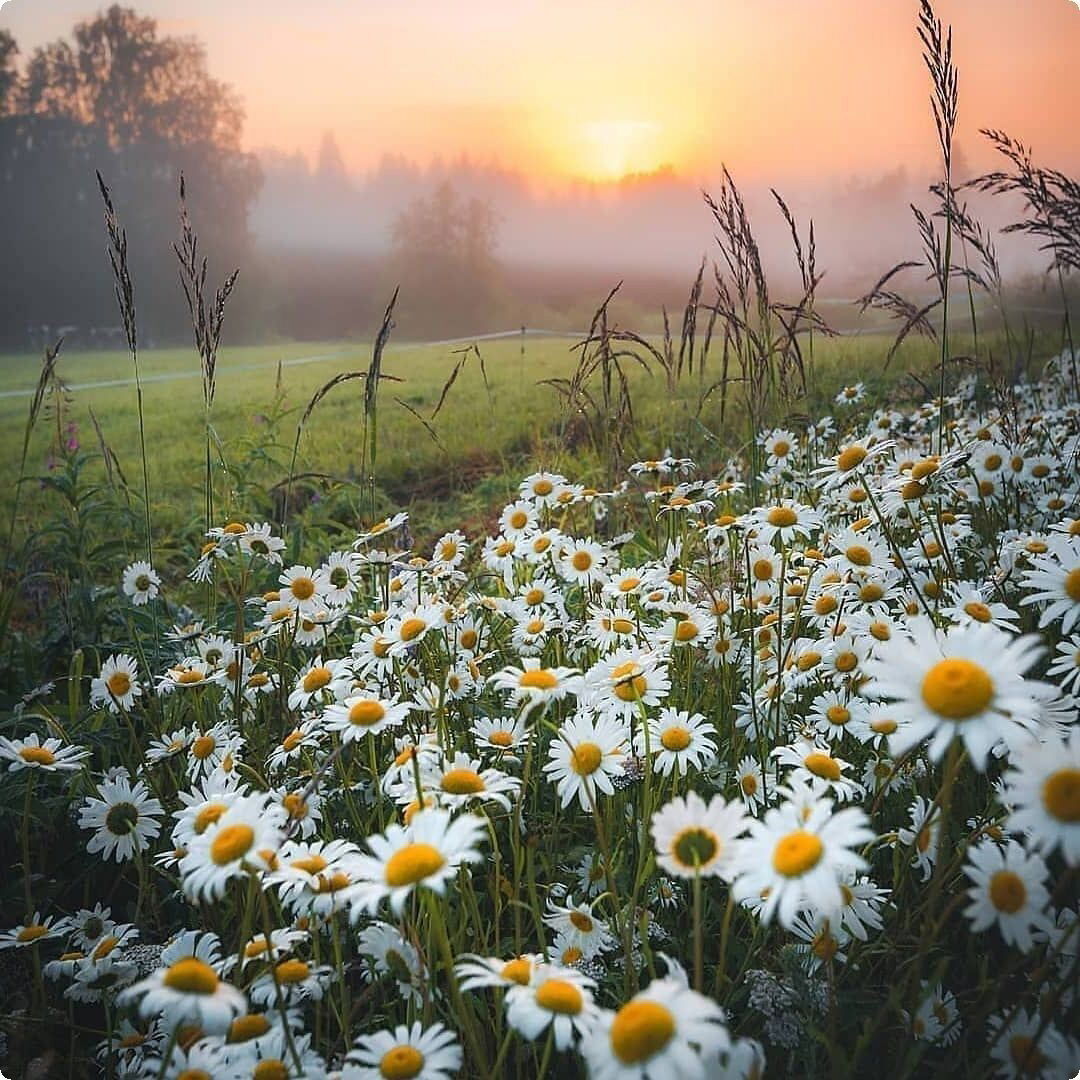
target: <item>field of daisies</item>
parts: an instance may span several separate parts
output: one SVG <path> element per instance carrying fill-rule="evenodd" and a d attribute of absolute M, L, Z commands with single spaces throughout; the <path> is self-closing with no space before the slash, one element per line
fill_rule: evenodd
<path fill-rule="evenodd" d="M 1080 405 L 1075 396 L 1080 358 L 1066 352 L 994 403 L 972 378 L 945 399 L 906 411 L 879 408 L 856 386 L 841 391 L 832 414 L 802 429 L 761 432 L 753 472 L 736 460 L 721 475 L 702 475 L 689 459 L 641 461 L 609 492 L 545 470 L 525 477 L 493 536 L 449 532 L 419 551 L 400 512 L 304 566 L 271 524 L 222 520 L 177 580 L 139 560 L 114 585 L 127 613 L 128 646 L 112 653 L 81 652 L 69 678 L 26 693 L 0 737 L 9 857 L 1 953 L 0 1067 L 11 1075 L 237 1080 L 586 1076 L 602 1080 L 785 1076 L 991 1076 L 1064 1080 L 1080 1070 L 1080 733 Z"/>

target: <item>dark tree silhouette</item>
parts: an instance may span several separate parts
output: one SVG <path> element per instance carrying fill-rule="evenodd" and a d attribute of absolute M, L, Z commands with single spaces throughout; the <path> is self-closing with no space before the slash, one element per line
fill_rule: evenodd
<path fill-rule="evenodd" d="M 90 330 L 115 324 L 95 175 L 99 169 L 109 184 L 128 235 L 141 324 L 149 339 L 180 336 L 185 315 L 169 251 L 176 232 L 179 173 L 187 176 L 190 207 L 216 265 L 232 267 L 245 261 L 249 250 L 247 211 L 261 181 L 255 158 L 241 151 L 243 112 L 231 89 L 208 74 L 203 46 L 191 39 L 158 36 L 156 21 L 116 5 L 73 29 L 72 41 L 58 41 L 33 51 L 20 78 L 13 64 L 15 42 L 0 35 L 0 231 L 7 241 L 0 249 L 0 330 L 7 345 L 32 346 L 34 328 L 67 324 L 80 328 L 74 339 L 91 341 Z"/>

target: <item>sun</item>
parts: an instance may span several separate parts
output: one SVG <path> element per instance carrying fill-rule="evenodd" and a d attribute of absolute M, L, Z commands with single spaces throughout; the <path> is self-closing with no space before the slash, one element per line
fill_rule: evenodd
<path fill-rule="evenodd" d="M 645 121 L 606 120 L 584 123 L 580 129 L 581 152 L 578 164 L 580 173 L 592 180 L 601 181 L 616 180 L 630 173 L 653 171 L 663 163 L 659 155 L 660 128 L 656 123 Z"/>

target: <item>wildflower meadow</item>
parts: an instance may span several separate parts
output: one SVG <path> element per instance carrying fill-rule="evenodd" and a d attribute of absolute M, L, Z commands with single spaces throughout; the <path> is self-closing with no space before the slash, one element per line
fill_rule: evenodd
<path fill-rule="evenodd" d="M 803 305 L 772 308 L 749 272 L 715 305 L 730 346 L 729 436 L 632 456 L 651 436 L 629 415 L 625 347 L 660 365 L 675 352 L 610 327 L 601 308 L 574 376 L 549 387 L 581 421 L 594 456 L 573 458 L 555 441 L 488 517 L 426 530 L 378 491 L 380 399 L 392 303 L 366 373 L 346 374 L 316 395 L 301 419 L 285 478 L 272 494 L 239 484 L 226 499 L 213 420 L 216 355 L 234 277 L 212 296 L 186 209 L 179 255 L 204 382 L 193 530 L 164 530 L 152 520 L 149 472 L 155 433 L 140 408 L 141 466 L 86 450 L 66 427 L 51 351 L 31 408 L 6 552 L 15 567 L 24 535 L 40 557 L 21 578 L 7 577 L 0 632 L 8 668 L 48 679 L 17 687 L 0 718 L 0 798 L 7 854 L 0 939 L 0 1066 L 8 1076 L 99 1076 L 181 1080 L 546 1078 L 979 1077 L 1070 1079 L 1080 1070 L 1080 345 L 1024 356 L 1018 336 L 996 337 L 993 363 L 954 361 L 941 325 L 939 361 L 901 388 L 883 353 L 874 378 L 813 383 L 829 405 L 806 416 L 789 396 L 812 381 L 814 268 Z M 349 378 L 363 389 L 355 446 L 363 481 L 349 514 L 303 517 L 290 501 L 302 431 L 322 397 Z M 927 4 L 922 23 L 947 167 L 940 214 L 928 216 L 930 280 L 948 319 L 951 245 L 979 238 L 947 182 L 952 59 Z M 118 297 L 137 378 L 139 348 L 121 212 L 101 182 Z M 713 206 L 733 263 L 754 266 L 734 185 Z M 55 464 L 36 492 L 27 485 L 27 444 L 40 416 L 55 421 Z M 32 625 L 30 601 L 42 588 L 62 617 Z M 896 313 L 902 302 L 883 281 L 865 301 Z M 992 293 L 993 274 L 971 271 L 963 287 Z M 1024 191 L 1022 170 L 985 181 Z M 902 337 L 928 317 L 911 307 Z"/>

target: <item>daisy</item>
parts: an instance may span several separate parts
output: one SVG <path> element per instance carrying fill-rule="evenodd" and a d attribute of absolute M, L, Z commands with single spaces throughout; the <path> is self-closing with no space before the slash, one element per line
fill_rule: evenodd
<path fill-rule="evenodd" d="M 114 857 L 119 862 L 130 859 L 147 848 L 148 843 L 159 835 L 162 826 L 154 815 L 162 815 L 163 809 L 158 799 L 149 797 L 149 790 L 142 780 L 132 785 L 128 778 L 119 777 L 113 780 L 103 781 L 98 789 L 100 798 L 88 797 L 81 808 L 78 823 L 80 828 L 96 830 L 86 845 L 89 854 L 101 853 L 104 860 Z"/>
<path fill-rule="evenodd" d="M 866 867 L 866 861 L 852 849 L 875 838 L 865 813 L 859 808 L 847 808 L 834 813 L 832 799 L 813 797 L 808 789 L 796 790 L 794 798 L 779 807 L 768 810 L 763 820 L 749 819 L 749 837 L 739 843 L 735 857 L 733 894 L 738 900 L 763 899 L 760 918 L 768 923 L 775 912 L 786 929 L 803 908 L 838 921 L 845 902 L 841 885 L 848 875 Z"/>
<path fill-rule="evenodd" d="M 10 930 L 0 932 L 0 950 L 11 948 L 21 948 L 68 934 L 72 929 L 72 923 L 69 919 L 50 916 L 43 918 L 40 912 L 35 912 L 32 916 Z"/>
<path fill-rule="evenodd" d="M 490 717 L 478 716 L 473 723 L 471 731 L 481 752 L 485 751 L 500 753 L 514 752 L 523 747 L 526 735 L 525 719 L 521 716 L 513 717 Z"/>
<path fill-rule="evenodd" d="M 272 870 L 281 838 L 282 813 L 279 807 L 269 803 L 265 794 L 238 797 L 212 826 L 189 840 L 186 854 L 180 863 L 183 891 L 193 900 L 218 898 L 223 895 L 230 880 L 251 871 Z"/>
<path fill-rule="evenodd" d="M 572 893 L 566 899 L 565 905 L 556 903 L 549 898 L 547 906 L 548 910 L 543 919 L 544 923 L 553 929 L 570 946 L 576 947 L 586 959 L 615 946 L 615 938 L 604 923 L 593 915 L 592 905 L 575 905 Z"/>
<path fill-rule="evenodd" d="M 1080 734 L 1073 732 L 1067 740 L 1051 739 L 1045 742 L 1031 741 L 1021 744 L 1010 758 L 1011 770 L 1005 775 L 1007 784 L 1004 801 L 1013 807 L 1009 820 L 1009 831 L 1026 833 L 1031 847 L 1048 852 L 1060 847 L 1066 863 L 1071 866 L 1080 865 Z"/>
<path fill-rule="evenodd" d="M 959 1016 L 954 994 L 940 987 L 930 987 L 925 981 L 921 986 L 919 1007 L 913 1017 L 905 1009 L 902 1013 L 909 1032 L 915 1039 L 941 1045 L 947 1045 L 960 1036 Z"/>
<path fill-rule="evenodd" d="M 928 880 L 932 872 L 937 853 L 939 833 L 943 818 L 931 801 L 916 795 L 909 810 L 910 828 L 898 829 L 897 838 L 899 843 L 912 850 L 911 865 L 919 869 L 924 882 Z"/>
<path fill-rule="evenodd" d="M 629 649 L 619 649 L 590 668 L 585 676 L 586 702 L 590 708 L 603 715 L 627 719 L 639 715 L 642 707 L 647 709 L 659 705 L 669 692 L 671 683 L 666 669 L 656 654 Z"/>
<path fill-rule="evenodd" d="M 687 775 L 691 771 L 706 768 L 716 755 L 716 743 L 708 736 L 716 734 L 714 726 L 706 721 L 702 715 L 666 707 L 661 709 L 658 716 L 648 719 L 648 749 L 654 756 L 653 768 L 665 777 L 673 772 L 677 776 Z M 635 740 L 636 751 L 640 756 L 646 753 L 645 730 L 638 729 Z"/>
<path fill-rule="evenodd" d="M 1001 740 L 1011 746 L 1039 723 L 1040 707 L 1023 675 L 1038 657 L 1040 650 L 1037 636 L 1014 637 L 992 626 L 980 624 L 953 628 L 948 633 L 935 629 L 928 619 L 919 618 L 909 621 L 910 638 L 895 638 L 884 644 L 867 666 L 870 682 L 864 691 L 871 696 L 891 700 L 906 713 L 906 722 L 890 739 L 890 749 L 897 757 L 923 740 L 929 739 L 928 754 L 936 763 L 956 736 L 961 738 L 977 769 L 983 770 L 990 751 Z"/>
<path fill-rule="evenodd" d="M 341 1074 L 342 1080 L 395 1080 L 400 1077 L 415 1080 L 450 1080 L 459 1073 L 463 1060 L 463 1053 L 454 1034 L 438 1022 L 426 1029 L 418 1020 L 409 1027 L 400 1024 L 392 1030 L 384 1030 L 358 1037 L 348 1054 Z"/>
<path fill-rule="evenodd" d="M 35 732 L 22 739 L 13 740 L 0 736 L 0 760 L 9 761 L 8 772 L 15 772 L 28 769 L 50 772 L 76 771 L 82 768 L 84 760 L 91 756 L 90 751 L 77 746 L 62 746 L 60 738 L 46 738 L 43 742 Z"/>
<path fill-rule="evenodd" d="M 415 947 L 392 925 L 382 922 L 375 922 L 361 931 L 358 937 L 358 949 L 369 961 L 369 967 L 364 969 L 363 976 L 368 983 L 376 978 L 391 976 L 396 980 L 400 995 L 407 1000 L 419 1002 L 422 996 L 421 989 L 425 976 L 424 966 Z"/>
<path fill-rule="evenodd" d="M 1002 850 L 994 841 L 985 841 L 969 849 L 969 862 L 964 871 L 974 884 L 967 894 L 973 902 L 964 912 L 972 921 L 972 931 L 983 931 L 996 922 L 1003 940 L 1024 952 L 1030 952 L 1033 943 L 1031 927 L 1047 930 L 1051 922 L 1042 912 L 1050 898 L 1044 884 L 1048 869 L 1038 854 L 1028 854 L 1020 844 L 1010 840 Z"/>
<path fill-rule="evenodd" d="M 589 1038 L 581 1046 L 592 1080 L 666 1080 L 671 1077 L 704 1078 L 715 1073 L 714 1064 L 719 1054 L 729 1048 L 730 1040 L 722 1008 L 710 999 L 688 988 L 684 979 L 669 976 L 654 981 L 615 1012 L 602 1010 Z"/>
<path fill-rule="evenodd" d="M 122 577 L 122 589 L 125 595 L 129 597 L 134 605 L 139 606 L 146 604 L 158 595 L 161 579 L 148 562 L 142 561 L 136 561 L 125 568 Z"/>
<path fill-rule="evenodd" d="M 287 702 L 289 710 L 304 710 L 321 700 L 326 694 L 336 698 L 335 690 L 344 688 L 351 683 L 353 676 L 342 660 L 329 660 L 324 662 L 321 655 L 315 657 L 311 664 L 299 673 L 294 689 L 290 694 Z"/>
<path fill-rule="evenodd" d="M 990 1034 L 993 1039 L 992 1058 L 997 1064 L 996 1075 L 1011 1080 L 1062 1080 L 1075 1074 L 1080 1057 L 1080 1044 L 1060 1032 L 1036 1012 L 1029 1014 L 1026 1009 L 1020 1008 L 1014 1012 L 1010 1010 L 1005 1017 L 991 1018 Z"/>
<path fill-rule="evenodd" d="M 277 962 L 253 982 L 248 990 L 252 1003 L 265 1008 L 279 1001 L 286 1006 L 298 1005 L 306 1000 L 321 1001 L 333 978 L 332 969 L 326 965 L 314 967 L 306 961 L 298 958 L 287 958 Z"/>
<path fill-rule="evenodd" d="M 325 596 L 332 586 L 326 578 L 319 575 L 309 566 L 295 565 L 282 572 L 280 578 L 279 602 L 302 614 L 312 613 L 326 604 Z"/>
<path fill-rule="evenodd" d="M 326 1080 L 325 1061 L 311 1046 L 312 1035 L 292 1032 L 291 1039 L 282 1025 L 269 1028 L 264 1035 L 249 1041 L 243 1051 L 230 1053 L 230 1080 Z"/>
<path fill-rule="evenodd" d="M 765 802 L 764 777 L 759 761 L 747 755 L 736 766 L 734 777 L 735 781 L 738 785 L 740 796 L 748 809 L 754 811 Z"/>
<path fill-rule="evenodd" d="M 109 657 L 103 664 L 99 676 L 92 680 L 90 694 L 90 703 L 93 707 L 104 706 L 114 713 L 131 709 L 137 697 L 141 697 L 142 689 L 138 682 L 136 660 L 127 654 L 117 654 Z"/>
<path fill-rule="evenodd" d="M 572 540 L 564 549 L 558 563 L 558 570 L 563 579 L 572 584 L 579 585 L 586 589 L 603 583 L 606 579 L 605 563 L 610 554 L 598 542 L 585 540 Z"/>
<path fill-rule="evenodd" d="M 336 839 L 328 842 L 287 840 L 278 851 L 275 866 L 269 878 L 269 883 L 278 887 L 282 903 L 296 914 L 306 916 L 310 913 L 329 915 L 347 905 L 352 890 L 360 878 L 360 852 L 356 845 L 346 840 Z"/>
<path fill-rule="evenodd" d="M 781 545 L 787 547 L 797 538 L 808 539 L 812 531 L 820 527 L 822 522 L 820 515 L 810 507 L 788 500 L 784 500 L 774 505 L 758 508 L 750 515 L 749 522 L 760 542 L 769 545 L 775 538 L 779 538 Z"/>
<path fill-rule="evenodd" d="M 437 791 L 440 803 L 453 810 L 471 803 L 495 802 L 509 812 L 512 799 L 516 798 L 521 787 L 521 781 L 494 768 L 484 769 L 479 759 L 472 759 L 467 753 L 459 752 L 452 759 L 444 758 L 439 766 L 429 761 L 421 771 L 424 789 Z"/>
<path fill-rule="evenodd" d="M 613 778 L 622 773 L 628 739 L 623 723 L 610 717 L 591 718 L 579 714 L 565 722 L 549 746 L 549 760 L 542 769 L 556 785 L 562 806 L 567 807 L 576 795 L 582 809 L 589 812 L 600 791 L 609 795 L 614 793 Z"/>
<path fill-rule="evenodd" d="M 469 545 L 464 534 L 456 530 L 444 534 L 436 541 L 431 558 L 431 564 L 434 569 L 442 571 L 454 570 L 462 563 L 467 554 Z"/>
<path fill-rule="evenodd" d="M 728 877 L 732 868 L 737 848 L 736 838 L 745 832 L 749 823 L 742 806 L 736 802 L 728 803 L 718 794 L 707 805 L 697 793 L 691 792 L 684 798 L 676 797 L 652 816 L 651 832 L 659 866 L 667 873 L 677 877 L 693 878 L 698 875 Z"/>
<path fill-rule="evenodd" d="M 383 632 L 391 641 L 388 654 L 393 657 L 403 655 L 410 651 L 430 632 L 441 629 L 446 623 L 443 609 L 431 603 L 402 611 L 393 621 L 388 620 Z"/>
<path fill-rule="evenodd" d="M 546 709 L 551 702 L 560 700 L 568 694 L 580 694 L 582 680 L 577 669 L 565 667 L 543 668 L 537 658 L 524 658 L 522 668 L 506 667 L 491 678 L 488 684 L 495 689 L 511 691 L 514 703 L 524 703 L 523 715 L 538 707 Z"/>
<path fill-rule="evenodd" d="M 780 764 L 792 768 L 785 778 L 789 781 L 804 784 L 820 795 L 830 791 L 842 801 L 854 799 L 862 794 L 862 787 L 855 781 L 843 774 L 851 765 L 846 761 L 832 755 L 828 747 L 805 740 L 801 740 L 793 745 L 774 748 L 771 754 Z"/>
<path fill-rule="evenodd" d="M 555 1049 L 565 1050 L 573 1043 L 575 1036 L 587 1039 L 600 1012 L 591 994 L 596 982 L 575 969 L 543 964 L 533 966 L 530 981 L 524 985 L 515 984 L 508 989 L 505 999 L 507 1023 L 527 1039 L 536 1040 L 549 1026 L 553 1029 Z"/>
<path fill-rule="evenodd" d="M 224 1034 L 235 1017 L 247 1011 L 247 1002 L 241 991 L 221 980 L 213 966 L 194 956 L 187 956 L 156 972 L 122 992 L 118 1000 L 121 1006 L 138 1002 L 140 1015 L 145 1019 L 162 1018 L 166 1029 L 174 1031 L 183 1024 L 193 1024 L 208 1034 Z"/>
<path fill-rule="evenodd" d="M 455 964 L 455 973 L 459 981 L 459 987 L 462 992 L 489 987 L 509 988 L 515 985 L 526 986 L 531 982 L 535 968 L 543 963 L 543 958 L 538 954 L 527 954 L 507 960 L 497 957 L 482 957 L 471 954 L 463 954 Z"/>
<path fill-rule="evenodd" d="M 202 733 L 198 732 L 189 744 L 189 755 L 187 765 L 188 776 L 193 781 L 211 774 L 221 767 L 227 756 L 236 753 L 243 745 L 242 740 L 227 721 L 220 721 Z"/>
<path fill-rule="evenodd" d="M 1080 694 L 1080 634 L 1073 634 L 1070 638 L 1059 642 L 1056 648 L 1056 655 L 1047 671 L 1047 676 L 1055 681 L 1063 692 L 1071 689 L 1073 693 Z"/>
<path fill-rule="evenodd" d="M 542 471 L 531 475 L 520 481 L 519 490 L 523 498 L 533 501 L 536 505 L 544 507 L 555 505 L 558 499 L 559 492 L 567 483 L 567 478 L 559 474 Z"/>
<path fill-rule="evenodd" d="M 356 742 L 369 735 L 374 736 L 387 729 L 399 727 L 414 707 L 411 702 L 399 702 L 396 697 L 385 699 L 367 694 L 359 694 L 345 699 L 344 703 L 329 706 L 323 715 L 322 724 L 325 730 L 338 733 L 343 744 Z"/>
<path fill-rule="evenodd" d="M 357 866 L 360 881 L 351 899 L 354 921 L 361 911 L 374 912 L 381 900 L 388 899 L 394 914 L 400 914 L 407 898 L 414 888 L 421 885 L 443 895 L 448 879 L 454 876 L 463 863 L 480 861 L 483 857 L 476 846 L 485 831 L 484 819 L 472 814 L 463 814 L 452 820 L 449 812 L 437 808 L 416 813 L 407 827 L 391 824 L 384 834 L 372 835 L 367 841 L 373 855 L 360 857 Z"/>
<path fill-rule="evenodd" d="M 1060 618 L 1062 633 L 1067 634 L 1080 620 L 1080 541 L 1074 539 L 1069 542 L 1057 544 L 1047 554 L 1032 559 L 1032 568 L 1024 572 L 1022 584 L 1035 591 L 1021 600 L 1023 606 L 1045 603 L 1040 616 L 1039 627 L 1046 627 Z"/>

